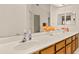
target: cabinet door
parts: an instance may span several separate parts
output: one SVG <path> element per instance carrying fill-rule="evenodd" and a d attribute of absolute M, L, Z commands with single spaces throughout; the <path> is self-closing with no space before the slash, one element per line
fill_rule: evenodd
<path fill-rule="evenodd" d="M 48 47 L 40 51 L 42 55 L 43 54 L 54 54 L 55 53 L 55 49 L 54 45 L 49 47 Z"/>
<path fill-rule="evenodd" d="M 76 36 L 74 35 L 72 38 L 72 40 L 75 40 Z"/>
<path fill-rule="evenodd" d="M 64 47 L 65 47 L 65 41 L 61 41 L 61 42 L 56 43 L 56 51 Z"/>
<path fill-rule="evenodd" d="M 69 38 L 67 38 L 66 41 L 66 45 L 70 43 L 71 43 L 72 39 L 71 41 L 71 37 Z"/>
<path fill-rule="evenodd" d="M 76 39 L 76 50 L 78 47 L 78 39 Z"/>
<path fill-rule="evenodd" d="M 65 48 L 62 48 L 62 49 L 56 52 L 56 54 L 65 54 Z"/>
<path fill-rule="evenodd" d="M 71 54 L 71 44 L 68 44 L 66 47 L 66 54 Z"/>
<path fill-rule="evenodd" d="M 73 54 L 76 48 L 76 46 L 75 39 L 72 43 L 72 52 Z"/>
<path fill-rule="evenodd" d="M 78 34 L 76 34 L 76 50 L 78 47 Z"/>

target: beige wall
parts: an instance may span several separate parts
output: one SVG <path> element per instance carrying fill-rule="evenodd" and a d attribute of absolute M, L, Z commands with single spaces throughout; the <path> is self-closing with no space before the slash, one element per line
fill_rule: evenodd
<path fill-rule="evenodd" d="M 14 35 L 19 33 L 20 34 L 24 32 L 24 27 L 25 29 L 29 28 L 26 26 L 28 26 L 27 22 L 28 23 L 27 21 L 28 17 L 28 12 L 25 10 L 29 9 L 27 7 L 27 5 L 0 5 L 0 36 L 5 36 Z M 26 23 L 27 24 L 24 23 L 25 21 Z"/>

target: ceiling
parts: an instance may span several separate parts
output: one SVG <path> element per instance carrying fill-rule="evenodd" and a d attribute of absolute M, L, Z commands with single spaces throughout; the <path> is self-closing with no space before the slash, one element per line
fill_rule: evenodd
<path fill-rule="evenodd" d="M 63 7 L 69 5 L 67 4 L 52 4 L 53 6 L 58 7 Z"/>

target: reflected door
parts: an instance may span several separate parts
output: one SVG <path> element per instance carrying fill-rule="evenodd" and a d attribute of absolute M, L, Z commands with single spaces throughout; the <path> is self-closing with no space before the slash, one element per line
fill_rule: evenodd
<path fill-rule="evenodd" d="M 40 15 L 34 15 L 34 33 L 40 32 Z"/>

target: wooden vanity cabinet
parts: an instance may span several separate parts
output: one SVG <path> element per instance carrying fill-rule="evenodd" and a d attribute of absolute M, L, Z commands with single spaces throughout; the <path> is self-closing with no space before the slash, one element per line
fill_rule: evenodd
<path fill-rule="evenodd" d="M 65 48 L 64 48 L 60 49 L 60 50 L 55 53 L 57 54 L 65 54 Z"/>
<path fill-rule="evenodd" d="M 72 37 L 70 37 L 66 39 L 66 54 L 71 54 L 72 53 L 71 48 L 72 50 L 71 42 L 72 44 Z"/>
<path fill-rule="evenodd" d="M 72 42 L 72 38 L 70 37 L 71 38 L 67 38 L 66 41 L 66 45 L 70 44 Z"/>
<path fill-rule="evenodd" d="M 72 52 L 73 54 L 76 48 L 76 37 L 75 34 L 72 38 Z"/>
<path fill-rule="evenodd" d="M 76 40 L 73 40 L 72 43 L 72 52 L 73 54 L 76 49 Z"/>
<path fill-rule="evenodd" d="M 64 40 L 62 41 L 61 41 L 57 43 L 56 44 L 56 51 L 58 51 L 58 50 L 63 48 L 64 46 L 65 48 L 65 40 Z"/>
<path fill-rule="evenodd" d="M 64 40 L 62 41 L 61 41 L 57 43 L 56 44 L 56 54 L 65 54 L 65 40 Z"/>
<path fill-rule="evenodd" d="M 76 39 L 76 50 L 78 47 L 78 39 Z"/>
<path fill-rule="evenodd" d="M 71 44 L 68 44 L 66 47 L 66 54 L 71 54 L 72 52 L 71 48 L 72 50 Z"/>
<path fill-rule="evenodd" d="M 74 53 L 74 52 L 78 47 L 78 36 L 79 34 L 77 34 L 73 36 L 72 41 L 72 53 Z"/>
<path fill-rule="evenodd" d="M 78 38 L 78 33 L 76 36 L 76 50 L 78 47 L 78 41 L 79 43 Z"/>
<path fill-rule="evenodd" d="M 54 54 L 55 52 L 55 45 L 51 45 L 53 46 L 50 46 L 41 50 L 40 53 L 43 54 Z"/>
<path fill-rule="evenodd" d="M 78 47 L 78 39 L 79 41 L 78 36 L 79 34 L 75 34 L 77 35 L 72 36 L 61 41 L 51 45 L 45 48 L 35 52 L 32 54 L 69 54 L 74 53 L 74 52 Z"/>
<path fill-rule="evenodd" d="M 76 35 L 75 35 L 73 36 L 72 37 L 72 41 L 76 39 Z"/>

